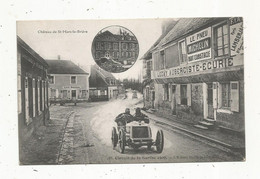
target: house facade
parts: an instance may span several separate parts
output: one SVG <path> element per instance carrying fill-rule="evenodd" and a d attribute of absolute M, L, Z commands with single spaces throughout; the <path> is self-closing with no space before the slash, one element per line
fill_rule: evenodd
<path fill-rule="evenodd" d="M 185 118 L 193 122 L 197 122 L 204 119 L 215 123 L 219 126 L 241 132 L 244 132 L 244 65 L 243 42 L 243 19 L 238 17 L 232 18 L 194 18 L 180 19 L 167 35 L 160 41 L 156 47 L 152 49 L 152 63 L 151 78 L 154 83 L 154 107 L 159 111 L 173 115 L 177 115 L 180 119 Z"/>
<path fill-rule="evenodd" d="M 92 65 L 94 66 L 91 66 L 90 85 L 90 93 L 89 97 L 91 100 L 92 101 L 102 101 L 109 100 L 113 98 L 117 97 L 118 93 L 119 93 L 118 89 L 118 85 L 117 81 L 114 76 L 110 73 L 102 69 L 96 65 Z"/>
<path fill-rule="evenodd" d="M 86 72 L 78 66 L 72 62 L 67 60 L 46 60 L 49 66 L 48 73 L 49 73 L 50 101 L 54 101 L 58 99 L 65 100 L 71 100 L 84 101 L 88 100 L 89 96 L 89 73 Z"/>
<path fill-rule="evenodd" d="M 17 75 L 18 85 L 17 83 L 18 91 L 18 114 L 19 136 L 19 147 L 23 147 L 22 144 L 39 128 L 44 125 L 49 118 L 48 92 L 48 82 L 47 71 L 48 65 L 44 59 L 39 55 L 28 45 L 19 37 L 17 36 Z"/>

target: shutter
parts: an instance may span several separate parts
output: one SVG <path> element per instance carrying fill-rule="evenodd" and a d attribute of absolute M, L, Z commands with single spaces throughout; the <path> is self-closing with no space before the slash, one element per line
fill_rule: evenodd
<path fill-rule="evenodd" d="M 231 93 L 230 91 L 231 98 L 230 96 L 231 102 L 230 100 L 231 105 L 230 103 L 231 107 L 231 111 L 239 112 L 239 82 L 237 81 L 232 81 L 234 82 L 230 82 L 230 87 Z"/>
<path fill-rule="evenodd" d="M 191 106 L 191 84 L 187 84 L 187 105 L 190 106 Z"/>
<path fill-rule="evenodd" d="M 168 87 L 169 99 L 167 100 L 172 101 L 172 84 L 170 83 L 169 82 Z"/>
<path fill-rule="evenodd" d="M 180 85 L 176 85 L 176 103 L 179 104 L 181 103 L 180 96 Z"/>
<path fill-rule="evenodd" d="M 217 96 L 218 90 L 218 83 L 217 82 L 213 82 L 213 108 L 216 109 L 217 109 L 218 103 L 218 97 L 217 99 L 218 94 Z"/>
<path fill-rule="evenodd" d="M 33 96 L 33 116 L 34 118 L 36 113 L 36 109 L 35 100 L 36 102 L 35 97 L 36 92 L 35 89 L 36 91 L 35 86 L 35 80 L 34 77 L 32 82 Z"/>
<path fill-rule="evenodd" d="M 28 77 L 26 77 L 24 81 L 25 83 L 25 121 L 27 125 L 28 125 L 30 121 L 29 120 L 29 94 L 28 81 Z"/>

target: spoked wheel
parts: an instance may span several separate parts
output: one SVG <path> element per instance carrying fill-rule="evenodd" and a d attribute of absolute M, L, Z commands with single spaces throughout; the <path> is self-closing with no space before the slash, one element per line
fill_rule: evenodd
<path fill-rule="evenodd" d="M 112 128 L 112 133 L 111 137 L 113 149 L 117 146 L 118 141 L 118 137 L 115 127 Z"/>
<path fill-rule="evenodd" d="M 119 149 L 120 153 L 124 153 L 126 141 L 125 137 L 125 133 L 123 129 L 120 129 L 119 134 Z"/>
<path fill-rule="evenodd" d="M 157 153 L 161 153 L 163 151 L 164 143 L 164 137 L 163 132 L 164 131 L 160 130 L 157 132 L 156 139 L 156 149 Z"/>

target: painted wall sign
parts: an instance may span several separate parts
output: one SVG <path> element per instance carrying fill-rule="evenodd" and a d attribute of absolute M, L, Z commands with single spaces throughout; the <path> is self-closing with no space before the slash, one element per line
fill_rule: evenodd
<path fill-rule="evenodd" d="M 179 77 L 184 76 L 188 76 L 205 73 L 213 73 L 221 70 L 225 70 L 226 68 L 230 68 L 230 67 L 243 65 L 243 56 L 241 55 L 236 55 L 238 56 L 228 58 L 220 59 L 212 59 L 205 61 L 201 61 L 190 64 L 185 65 L 180 67 L 176 67 L 168 69 L 156 71 L 152 71 L 152 79 L 166 78 Z"/>
<path fill-rule="evenodd" d="M 77 86 L 65 86 L 63 87 L 64 89 L 77 88 L 77 89 L 82 87 Z"/>
<path fill-rule="evenodd" d="M 236 18 L 231 18 L 229 19 L 230 23 L 230 50 L 231 56 L 237 55 L 238 54 L 243 53 L 244 48 L 243 47 L 243 21 L 242 17 L 234 17 Z"/>
<path fill-rule="evenodd" d="M 187 55 L 188 61 L 202 60 L 211 58 L 211 27 L 209 27 L 196 33 L 186 38 L 187 48 Z"/>

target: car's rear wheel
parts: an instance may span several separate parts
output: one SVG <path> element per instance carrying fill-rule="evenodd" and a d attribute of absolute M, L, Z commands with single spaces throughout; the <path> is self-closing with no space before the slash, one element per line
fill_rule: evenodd
<path fill-rule="evenodd" d="M 125 133 L 123 129 L 120 129 L 119 134 L 119 149 L 120 153 L 124 153 L 126 141 L 125 137 Z"/>
<path fill-rule="evenodd" d="M 117 146 L 118 140 L 118 136 L 116 130 L 116 129 L 114 126 L 112 129 L 112 136 L 111 137 L 113 149 Z"/>
<path fill-rule="evenodd" d="M 164 143 L 164 137 L 163 132 L 164 131 L 160 130 L 157 132 L 156 139 L 156 149 L 157 153 L 161 153 L 163 151 Z"/>

